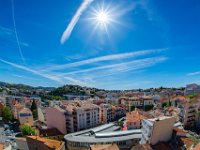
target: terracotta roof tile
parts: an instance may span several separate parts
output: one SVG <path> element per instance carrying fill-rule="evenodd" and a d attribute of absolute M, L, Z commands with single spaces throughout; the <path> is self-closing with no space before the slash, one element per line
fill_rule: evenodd
<path fill-rule="evenodd" d="M 191 140 L 187 138 L 182 137 L 180 138 L 181 142 L 185 144 L 187 149 L 191 147 L 193 144 L 194 146 L 194 141 Z"/>
<path fill-rule="evenodd" d="M 196 145 L 193 150 L 200 150 L 200 143 Z"/>
<path fill-rule="evenodd" d="M 45 138 L 42 138 L 38 136 L 29 136 L 27 137 L 35 140 L 37 140 L 44 143 L 46 145 L 51 148 L 59 149 L 62 144 L 62 142 L 61 141 L 53 140 Z"/>
<path fill-rule="evenodd" d="M 135 110 L 137 111 L 133 111 L 126 114 L 126 122 L 136 122 L 140 121 L 144 119 L 146 119 L 146 117 L 142 115 L 139 111 Z"/>

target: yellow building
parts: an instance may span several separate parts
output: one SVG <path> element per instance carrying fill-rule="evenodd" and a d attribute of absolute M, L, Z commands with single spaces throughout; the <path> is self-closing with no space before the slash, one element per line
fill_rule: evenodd
<path fill-rule="evenodd" d="M 31 110 L 27 108 L 24 108 L 20 110 L 18 114 L 19 121 L 21 125 L 26 124 L 30 125 L 31 127 L 33 124 L 33 116 Z"/>

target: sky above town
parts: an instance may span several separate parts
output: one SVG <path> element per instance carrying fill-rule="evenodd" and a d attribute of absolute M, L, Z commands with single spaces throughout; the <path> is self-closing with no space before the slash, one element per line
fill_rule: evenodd
<path fill-rule="evenodd" d="M 65 84 L 72 84 L 107 89 L 125 89 L 146 88 L 163 86 L 172 87 L 177 87 L 184 86 L 189 83 L 196 83 L 200 84 L 200 0 L 194 0 L 104 0 L 61 0 L 57 1 L 37 0 L 0 0 L 0 81 L 15 83 L 21 83 L 36 86 L 61 86 Z"/>

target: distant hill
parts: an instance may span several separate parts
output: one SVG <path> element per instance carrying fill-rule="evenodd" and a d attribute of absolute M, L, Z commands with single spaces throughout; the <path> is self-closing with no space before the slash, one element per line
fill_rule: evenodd
<path fill-rule="evenodd" d="M 61 87 L 59 87 L 49 93 L 49 95 L 59 96 L 70 95 L 96 95 L 94 94 L 98 91 L 102 91 L 100 89 L 85 87 L 84 87 L 77 85 L 65 85 Z"/>
<path fill-rule="evenodd" d="M 21 89 L 32 90 L 38 89 L 51 90 L 49 89 L 53 90 L 56 88 L 54 87 L 41 87 L 43 86 L 35 87 L 23 84 L 14 84 L 3 82 L 0 81 L 0 87 L 2 87 L 12 89 L 16 89 L 14 88 L 19 89 Z"/>
<path fill-rule="evenodd" d="M 51 100 L 55 99 L 57 100 L 64 99 L 65 97 L 65 95 L 80 95 L 89 96 L 87 95 L 94 96 L 99 96 L 99 93 L 101 97 L 103 95 L 100 93 L 105 93 L 109 92 L 114 93 L 119 93 L 123 92 L 124 93 L 137 91 L 144 92 L 160 92 L 164 90 L 167 91 L 175 91 L 177 90 L 184 91 L 185 88 L 181 87 L 182 88 L 167 88 L 163 87 L 155 88 L 144 89 L 126 90 L 107 90 L 94 88 L 88 87 L 84 87 L 77 85 L 65 85 L 61 87 L 56 88 L 54 87 L 41 87 L 43 86 L 35 87 L 31 86 L 22 84 L 13 84 L 2 82 L 0 82 L 0 90 L 4 89 L 6 90 L 8 89 L 9 94 L 12 94 L 12 90 L 17 91 L 13 94 L 16 95 L 22 96 L 25 95 L 37 95 L 42 97 L 42 99 L 47 99 Z"/>
<path fill-rule="evenodd" d="M 64 95 L 95 95 L 97 91 L 105 91 L 105 90 L 94 88 L 87 87 L 83 87 L 78 85 L 65 85 L 61 87 L 56 88 L 54 87 L 41 87 L 43 86 L 35 87 L 31 86 L 22 84 L 13 84 L 2 82 L 0 82 L 0 88 L 12 90 L 16 89 L 18 91 L 18 95 L 24 95 L 22 94 L 29 95 L 35 95 L 35 93 L 39 93 L 38 95 L 44 98 L 45 99 L 63 99 Z"/>

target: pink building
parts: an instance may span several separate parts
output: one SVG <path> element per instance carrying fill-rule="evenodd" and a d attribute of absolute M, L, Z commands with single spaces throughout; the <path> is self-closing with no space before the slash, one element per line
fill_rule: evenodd
<path fill-rule="evenodd" d="M 46 109 L 46 115 L 47 127 L 50 128 L 57 128 L 61 133 L 65 134 L 67 133 L 66 130 L 66 122 L 65 113 L 64 115 L 65 111 L 58 106 L 56 106 L 53 108 L 50 107 Z"/>

